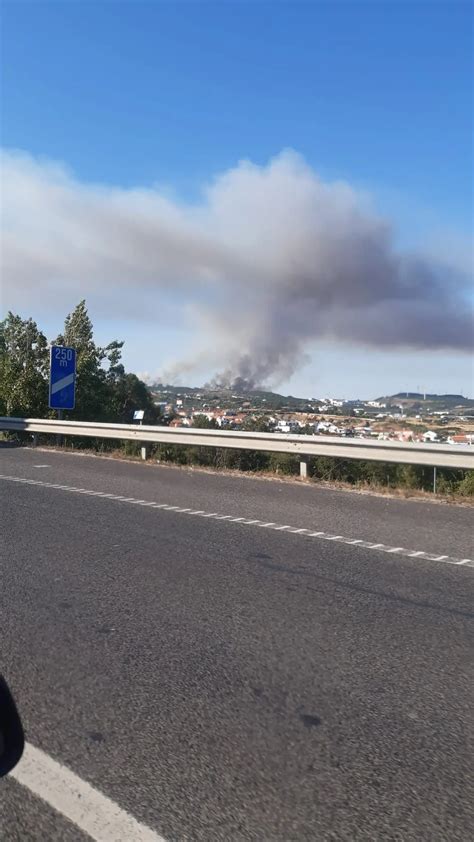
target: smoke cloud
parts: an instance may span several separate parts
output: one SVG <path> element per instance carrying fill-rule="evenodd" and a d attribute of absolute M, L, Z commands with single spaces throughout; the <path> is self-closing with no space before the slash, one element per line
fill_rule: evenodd
<path fill-rule="evenodd" d="M 183 319 L 198 338 L 192 354 L 179 356 L 173 364 L 175 377 L 205 360 L 216 368 L 215 382 L 230 387 L 279 383 L 304 364 L 313 343 L 326 338 L 378 348 L 471 350 L 472 326 L 467 277 L 441 260 L 430 260 L 396 250 L 391 225 L 374 212 L 367 197 L 343 182 L 325 183 L 297 154 L 287 151 L 261 167 L 245 161 L 219 176 L 204 189 L 199 203 L 183 204 L 158 188 L 123 189 L 80 183 L 65 167 L 18 153 L 2 154 L 2 295 L 6 306 L 25 307 L 34 314 L 35 302 L 92 299 L 104 314 L 149 319 L 171 318 L 182 326 Z"/>

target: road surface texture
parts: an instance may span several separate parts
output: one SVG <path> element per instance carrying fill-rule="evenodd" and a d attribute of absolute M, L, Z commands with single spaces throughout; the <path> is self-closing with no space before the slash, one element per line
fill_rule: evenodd
<path fill-rule="evenodd" d="M 0 786 L 0 838 L 8 840 L 167 840 L 288 842 L 292 840 L 387 840 L 445 842 L 472 839 L 472 606 L 474 574 L 470 508 L 391 499 L 253 479 L 224 476 L 36 450 L 2 447 L 0 451 L 1 532 L 0 537 L 0 669 L 11 684 L 24 720 L 29 755 Z"/>

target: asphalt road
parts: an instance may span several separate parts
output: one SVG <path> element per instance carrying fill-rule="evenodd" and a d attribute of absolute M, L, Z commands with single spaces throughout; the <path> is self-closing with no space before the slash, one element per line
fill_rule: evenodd
<path fill-rule="evenodd" d="M 165 840 L 425 840 L 442 842 L 472 838 L 472 606 L 474 569 L 468 566 L 427 560 L 310 536 L 308 529 L 462 559 L 473 558 L 471 509 L 385 499 L 298 485 L 222 476 L 41 451 L 0 448 L 0 475 L 38 483 L 0 479 L 1 508 L 0 667 L 12 686 L 24 720 L 28 741 Z M 0 835 L 9 840 L 87 840 L 66 809 L 56 811 L 15 778 L 0 781 Z M 137 500 L 200 510 L 204 515 L 147 506 Z M 222 515 L 259 520 L 255 525 L 215 518 Z M 275 524 L 289 525 L 307 532 L 276 531 Z"/>

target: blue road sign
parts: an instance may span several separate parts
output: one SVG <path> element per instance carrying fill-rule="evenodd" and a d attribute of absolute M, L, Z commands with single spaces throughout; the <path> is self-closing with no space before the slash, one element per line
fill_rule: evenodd
<path fill-rule="evenodd" d="M 76 349 L 62 346 L 51 346 L 50 369 L 49 406 L 58 410 L 67 409 L 73 409 L 75 405 L 76 356 Z"/>

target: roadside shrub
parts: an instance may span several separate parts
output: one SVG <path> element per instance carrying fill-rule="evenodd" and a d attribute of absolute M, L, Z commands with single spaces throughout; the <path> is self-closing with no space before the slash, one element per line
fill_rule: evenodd
<path fill-rule="evenodd" d="M 452 494 L 456 489 L 456 483 L 446 477 L 442 475 L 437 478 L 437 493 L 447 495 Z"/>
<path fill-rule="evenodd" d="M 396 484 L 402 487 L 412 489 L 421 488 L 423 477 L 420 473 L 420 471 L 417 467 L 410 465 L 397 465 L 396 476 Z"/>
<path fill-rule="evenodd" d="M 168 444 L 158 444 L 153 446 L 150 455 L 158 461 L 165 461 L 174 462 L 181 465 L 185 465 L 188 464 L 188 456 L 187 452 L 189 449 L 182 445 Z"/>
<path fill-rule="evenodd" d="M 314 457 L 309 460 L 308 471 L 310 476 L 314 479 L 319 479 L 325 481 L 333 481 L 337 479 L 336 472 L 337 472 L 336 465 L 337 460 L 327 457 Z"/>
<path fill-rule="evenodd" d="M 372 486 L 390 486 L 394 483 L 395 475 L 394 466 L 390 464 L 370 461 L 359 461 L 354 463 L 352 470 L 354 481 L 360 484 L 366 484 Z"/>
<path fill-rule="evenodd" d="M 121 451 L 127 456 L 135 457 L 139 457 L 141 452 L 141 447 L 140 443 L 133 441 L 128 441 L 126 440 L 122 442 Z"/>
<path fill-rule="evenodd" d="M 467 471 L 463 479 L 458 485 L 457 490 L 458 493 L 464 496 L 474 496 L 474 471 Z"/>
<path fill-rule="evenodd" d="M 271 453 L 269 457 L 268 469 L 278 474 L 287 475 L 299 475 L 299 457 L 293 454 L 281 453 Z"/>
<path fill-rule="evenodd" d="M 252 472 L 265 470 L 268 468 L 269 462 L 270 454 L 264 452 L 245 450 L 236 450 L 235 464 L 235 468 L 247 472 Z"/>

